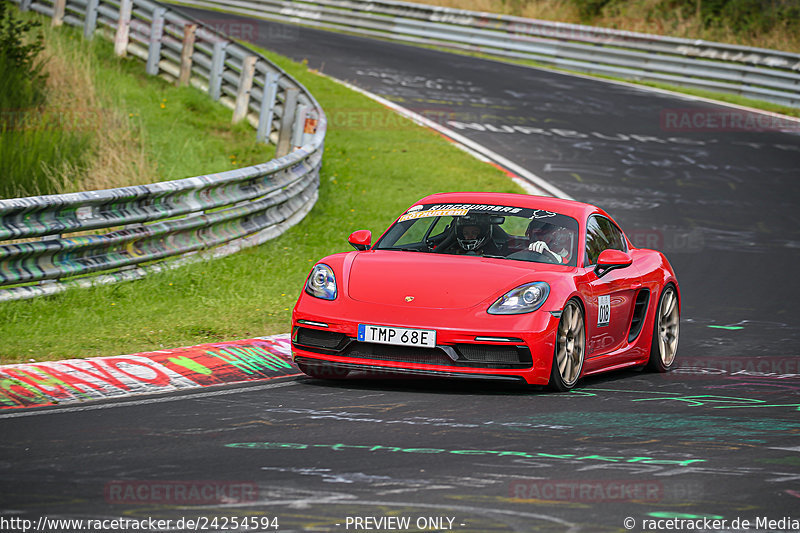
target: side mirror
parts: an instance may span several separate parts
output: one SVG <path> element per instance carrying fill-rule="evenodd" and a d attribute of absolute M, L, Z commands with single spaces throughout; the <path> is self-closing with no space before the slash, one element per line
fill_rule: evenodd
<path fill-rule="evenodd" d="M 369 249 L 371 244 L 371 231 L 367 230 L 359 230 L 352 233 L 349 237 L 348 241 L 356 250 L 360 251 L 364 251 Z"/>
<path fill-rule="evenodd" d="M 629 254 L 615 249 L 605 249 L 599 256 L 594 271 L 599 278 L 603 276 L 612 270 L 627 267 L 631 265 L 633 261 Z"/>

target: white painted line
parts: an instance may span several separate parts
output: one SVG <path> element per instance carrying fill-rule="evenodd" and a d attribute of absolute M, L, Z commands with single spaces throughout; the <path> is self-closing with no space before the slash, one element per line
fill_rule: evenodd
<path fill-rule="evenodd" d="M 33 416 L 79 412 L 151 404 L 210 397 L 234 394 L 285 387 L 297 384 L 295 380 L 283 382 L 215 391 L 192 393 L 188 390 L 186 394 L 173 395 L 165 397 L 147 398 L 139 400 L 124 401 L 62 408 L 57 407 L 32 411 L 19 409 L 23 412 L 14 412 L 6 414 L 0 414 L 0 419 L 28 417 Z"/>
<path fill-rule="evenodd" d="M 575 199 L 555 186 L 524 168 L 478 143 L 421 115 L 396 104 L 387 99 L 346 82 L 322 73 L 318 74 L 361 94 L 387 107 L 418 124 L 434 130 L 447 137 L 457 145 L 480 160 L 482 157 L 501 166 L 514 173 L 522 179 L 514 180 L 531 194 L 553 196 L 564 199 L 573 200 Z"/>
<path fill-rule="evenodd" d="M 771 447 L 768 449 L 779 450 L 792 451 L 796 452 L 800 452 L 800 446 L 796 446 L 798 447 Z"/>

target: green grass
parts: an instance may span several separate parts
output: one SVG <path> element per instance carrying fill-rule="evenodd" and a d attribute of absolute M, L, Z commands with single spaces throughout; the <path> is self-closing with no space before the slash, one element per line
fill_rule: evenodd
<path fill-rule="evenodd" d="M 327 135 L 319 201 L 305 220 L 277 239 L 228 257 L 189 266 L 138 281 L 88 289 L 76 289 L 56 296 L 0 304 L 0 363 L 120 354 L 289 332 L 290 312 L 313 262 L 327 254 L 351 249 L 346 237 L 356 229 L 369 229 L 378 234 L 406 207 L 424 195 L 437 192 L 463 190 L 489 190 L 501 192 L 521 192 L 502 172 L 469 156 L 434 133 L 417 126 L 372 101 L 275 54 L 264 53 L 311 90 L 331 118 Z M 116 67 L 137 83 L 123 84 L 127 92 L 120 104 L 128 113 L 140 108 L 143 136 L 152 141 L 151 128 L 167 127 L 150 121 L 150 114 L 182 127 L 173 131 L 171 143 L 154 143 L 155 149 L 180 152 L 188 141 L 205 135 L 204 125 L 185 126 L 195 119 L 167 85 L 141 75 L 142 66 L 125 63 Z M 187 93 L 180 98 L 191 99 L 202 107 L 204 95 L 195 98 Z M 230 153 L 220 147 L 219 157 L 226 159 Z M 165 96 L 167 107 L 163 111 L 158 104 Z M 133 85 L 142 91 L 138 96 Z"/>
<path fill-rule="evenodd" d="M 4 2 L 0 9 L 0 110 L 0 198 L 6 198 L 42 194 L 56 193 L 56 185 L 49 177 L 48 170 L 65 166 L 85 169 L 91 137 L 88 133 L 71 128 L 65 128 L 61 122 L 59 112 L 48 108 L 48 96 L 46 88 L 47 76 L 44 72 L 45 62 L 41 55 L 42 47 L 41 22 L 30 15 L 20 20 L 16 7 Z"/>
<path fill-rule="evenodd" d="M 0 166 L 3 170 L 0 176 L 0 198 L 11 198 L 40 195 L 59 193 L 59 183 L 51 177 L 52 169 L 68 168 L 80 172 L 86 172 L 91 142 L 91 134 L 62 129 L 59 118 L 36 112 L 26 112 L 26 117 L 20 122 L 13 125 L 0 125 Z"/>

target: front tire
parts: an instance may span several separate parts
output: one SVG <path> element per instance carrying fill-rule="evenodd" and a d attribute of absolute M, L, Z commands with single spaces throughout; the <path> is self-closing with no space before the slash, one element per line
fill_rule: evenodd
<path fill-rule="evenodd" d="M 580 377 L 585 355 L 585 331 L 583 311 L 580 305 L 574 300 L 569 300 L 564 308 L 558 326 L 556 342 L 550 378 L 548 385 L 550 389 L 561 392 L 565 392 L 573 388 Z"/>
<path fill-rule="evenodd" d="M 670 284 L 666 286 L 660 298 L 656 313 L 649 360 L 646 367 L 648 371 L 663 373 L 668 371 L 674 366 L 678 343 L 679 331 L 680 324 L 678 295 L 674 286 Z"/>

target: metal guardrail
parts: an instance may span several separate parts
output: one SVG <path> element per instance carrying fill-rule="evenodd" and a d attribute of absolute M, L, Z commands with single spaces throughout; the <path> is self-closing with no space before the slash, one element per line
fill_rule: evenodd
<path fill-rule="evenodd" d="M 414 43 L 434 45 L 510 58 L 531 60 L 570 70 L 606 75 L 641 81 L 651 81 L 731 93 L 800 108 L 800 54 L 695 40 L 690 40 L 571 24 L 544 21 L 388 0 L 176 0 L 183 4 L 211 8 L 269 19 Z"/>
<path fill-rule="evenodd" d="M 62 23 L 83 27 L 87 39 L 99 31 L 114 39 L 117 53 L 135 55 L 147 62 L 147 73 L 196 86 L 234 110 L 234 121 L 246 119 L 256 128 L 259 141 L 276 143 L 276 159 L 260 165 L 214 174 L 140 186 L 57 195 L 0 200 L 0 301 L 57 293 L 70 286 L 86 286 L 136 278 L 201 257 L 225 255 L 275 237 L 303 218 L 317 200 L 326 124 L 325 113 L 310 93 L 299 83 L 271 62 L 174 9 L 150 0 L 15 0 L 23 10 L 30 9 L 52 17 L 55 25 Z"/>

